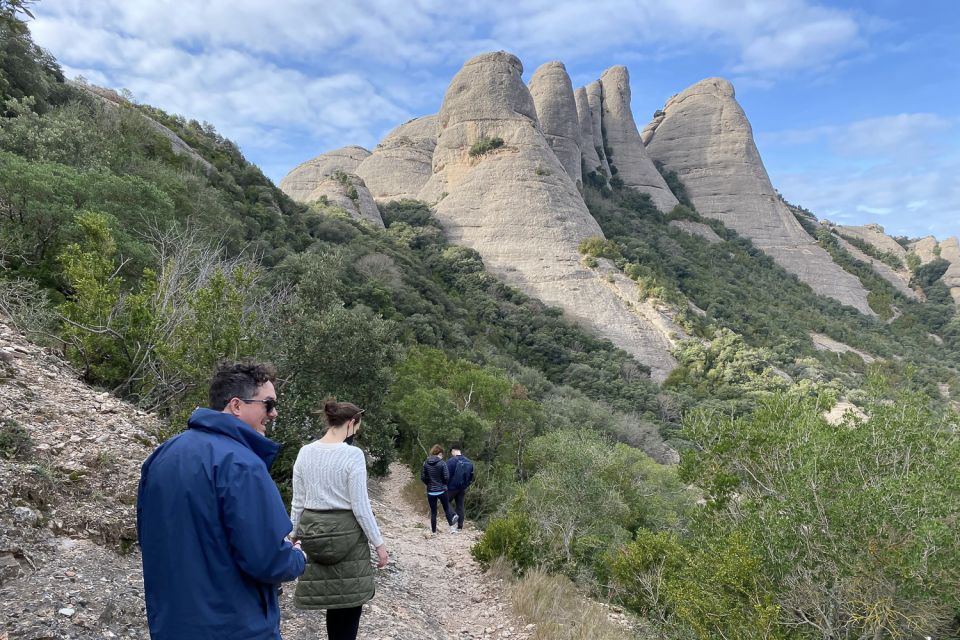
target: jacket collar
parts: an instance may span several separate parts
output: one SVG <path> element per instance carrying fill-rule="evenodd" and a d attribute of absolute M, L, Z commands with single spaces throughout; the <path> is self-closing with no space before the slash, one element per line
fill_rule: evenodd
<path fill-rule="evenodd" d="M 197 408 L 188 420 L 188 428 L 219 434 L 234 439 L 255 453 L 265 464 L 269 468 L 274 460 L 280 448 L 279 444 L 261 435 L 244 422 L 234 416 L 207 408 Z"/>

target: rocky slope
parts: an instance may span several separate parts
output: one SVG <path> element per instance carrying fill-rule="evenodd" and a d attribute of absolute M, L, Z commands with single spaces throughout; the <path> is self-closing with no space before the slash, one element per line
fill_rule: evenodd
<path fill-rule="evenodd" d="M 22 640 L 101 640 L 105 638 L 147 639 L 140 555 L 135 544 L 135 504 L 140 465 L 156 445 L 160 422 L 134 407 L 84 385 L 67 365 L 45 350 L 27 342 L 18 332 L 0 321 L 0 435 L 0 603 L 0 638 Z M 463 533 L 428 536 L 429 518 L 403 499 L 403 486 L 413 478 L 406 468 L 395 465 L 386 479 L 370 482 L 371 499 L 391 556 L 391 563 L 376 575 L 377 595 L 364 609 L 360 639 L 383 640 L 531 638 L 536 627 L 512 614 L 509 584 L 481 571 L 468 552 L 480 534 L 469 522 Z M 285 587 L 282 602 L 284 639 L 313 640 L 323 626 L 323 613 L 298 611 L 292 607 L 293 583 Z M 609 616 L 629 638 L 631 623 L 625 616 L 610 609 Z M 445 584 L 447 600 L 439 601 L 422 587 L 426 584 Z M 20 434 L 18 450 L 11 445 L 13 433 Z"/>
<path fill-rule="evenodd" d="M 831 297 L 868 315 L 874 314 L 867 303 L 866 291 L 858 279 L 835 264 L 827 253 L 810 238 L 778 197 L 769 179 L 753 139 L 751 127 L 742 109 L 735 99 L 732 84 L 720 78 L 709 78 L 695 84 L 668 100 L 661 115 L 648 125 L 644 132 L 649 156 L 678 174 L 699 213 L 718 219 L 752 241 L 787 270 L 795 274 L 818 293 Z"/>
<path fill-rule="evenodd" d="M 909 286 L 912 274 L 906 266 L 906 250 L 888 236 L 883 235 L 881 226 L 878 233 L 876 229 L 867 230 L 863 227 L 856 227 L 837 225 L 832 225 L 827 221 L 821 221 L 822 225 L 831 230 L 840 246 L 854 258 L 869 265 L 872 269 L 905 296 L 914 300 L 923 300 L 923 293 L 916 291 Z M 867 254 L 848 240 L 848 238 L 860 240 L 867 243 L 879 251 L 885 252 L 901 259 L 903 267 L 896 269 L 882 261 Z M 891 247 L 890 243 L 896 246 L 897 251 Z M 871 227 L 877 227 L 877 225 L 867 225 Z"/>
<path fill-rule="evenodd" d="M 339 207 L 352 216 L 383 229 L 383 222 L 376 204 L 364 181 L 356 173 L 357 168 L 371 156 L 370 152 L 360 146 L 347 146 L 318 156 L 301 164 L 281 179 L 280 188 L 294 200 L 308 204 L 318 202 Z"/>
<path fill-rule="evenodd" d="M 615 284 L 598 271 L 582 266 L 577 245 L 586 238 L 603 235 L 574 184 L 541 131 L 533 98 L 521 79 L 522 63 L 509 53 L 482 54 L 468 61 L 454 78 L 446 94 L 439 116 L 440 133 L 433 159 L 434 174 L 417 197 L 432 205 L 450 241 L 476 249 L 481 255 L 487 268 L 521 290 L 565 311 L 573 319 L 596 331 L 650 366 L 655 380 L 662 380 L 677 364 L 668 351 L 681 332 L 655 307 L 640 299 L 635 285 Z M 497 140 L 501 145 L 477 154 L 478 145 L 488 145 Z"/>

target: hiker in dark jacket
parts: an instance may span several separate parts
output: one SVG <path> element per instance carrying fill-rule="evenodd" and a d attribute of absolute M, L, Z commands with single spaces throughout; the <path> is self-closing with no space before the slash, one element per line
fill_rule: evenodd
<path fill-rule="evenodd" d="M 462 452 L 459 447 L 455 446 L 451 448 L 451 456 L 447 463 L 449 473 L 448 490 L 448 501 L 455 506 L 455 512 L 457 516 L 457 529 L 451 528 L 451 532 L 459 532 L 463 527 L 465 515 L 464 511 L 465 493 L 473 481 L 474 465 Z"/>
<path fill-rule="evenodd" d="M 162 444 L 142 465 L 137 505 L 138 537 L 141 549 L 148 624 L 152 640 L 280 640 L 278 585 L 303 573 L 306 559 L 298 544 L 285 539 L 292 528 L 280 495 L 268 470 L 280 447 L 264 436 L 267 423 L 277 417 L 273 369 L 268 365 L 246 362 L 221 364 L 210 385 L 210 408 L 199 408 L 189 417 L 187 430 Z"/>
<path fill-rule="evenodd" d="M 447 483 L 449 479 L 449 469 L 442 459 L 444 451 L 440 444 L 435 444 L 430 451 L 430 455 L 423 464 L 421 475 L 422 482 L 426 485 L 428 502 L 431 512 L 431 527 L 432 533 L 437 534 L 437 500 L 442 504 L 447 521 L 453 532 L 459 517 L 451 511 L 449 501 L 447 497 Z"/>

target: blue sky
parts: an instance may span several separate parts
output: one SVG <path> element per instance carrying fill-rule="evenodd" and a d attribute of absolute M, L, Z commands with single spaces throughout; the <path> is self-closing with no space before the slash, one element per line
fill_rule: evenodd
<path fill-rule="evenodd" d="M 616 0 L 407 1 L 211 0 L 190 3 L 179 0 L 44 0 L 34 7 L 34 39 L 56 56 L 67 73 L 104 86 L 131 91 L 135 100 L 212 124 L 276 181 L 301 161 L 349 143 L 371 148 L 397 123 L 438 111 L 447 85 L 466 59 L 480 52 L 506 49 L 524 62 L 526 80 L 543 61 L 564 61 L 576 87 L 596 79 L 609 65 L 626 64 L 631 72 L 634 116 L 641 129 L 668 97 L 704 77 L 721 76 L 733 81 L 773 183 L 787 199 L 839 224 L 880 223 L 892 235 L 948 237 L 960 231 L 960 2 L 934 0 L 813 3 L 806 0 Z"/>

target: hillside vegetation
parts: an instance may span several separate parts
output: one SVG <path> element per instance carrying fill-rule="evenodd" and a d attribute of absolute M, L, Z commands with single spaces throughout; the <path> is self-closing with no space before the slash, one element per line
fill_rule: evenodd
<path fill-rule="evenodd" d="M 272 435 L 286 446 L 272 471 L 281 491 L 288 495 L 293 455 L 321 429 L 310 411 L 328 395 L 358 403 L 368 414 L 360 441 L 378 475 L 397 459 L 417 469 L 431 444 L 460 442 L 478 467 L 467 510 L 487 527 L 473 554 L 484 564 L 505 556 L 519 574 L 537 568 L 568 575 L 580 585 L 642 613 L 668 638 L 865 638 L 957 635 L 960 607 L 960 440 L 951 403 L 960 399 L 960 321 L 932 263 L 913 272 L 928 302 L 909 301 L 823 235 L 818 241 L 869 289 L 879 317 L 873 319 L 816 294 L 741 237 L 683 204 L 664 214 L 627 188 L 586 189 L 587 204 L 607 236 L 583 243 L 586 265 L 608 259 L 674 313 L 691 338 L 675 350 L 680 365 L 660 388 L 641 362 L 487 273 L 476 251 L 448 243 L 426 204 L 398 201 L 380 208 L 386 229 L 376 230 L 325 204 L 301 205 L 289 199 L 212 126 L 65 83 L 54 59 L 34 45 L 14 3 L 0 0 L 0 310 L 34 340 L 61 350 L 87 381 L 158 414 L 161 439 L 178 432 L 191 408 L 203 403 L 206 379 L 218 359 L 254 356 L 275 361 L 282 377 L 280 415 Z M 57 464 L 10 421 L 0 425 L 0 455 Z M 868 418 L 829 425 L 821 415 L 842 397 L 865 409 Z M 870 366 L 857 354 L 816 350 L 810 333 L 822 334 L 878 358 Z M 707 224 L 721 241 L 713 243 L 669 224 L 676 219 Z M 180 151 L 155 124 L 163 124 L 203 160 Z"/>

